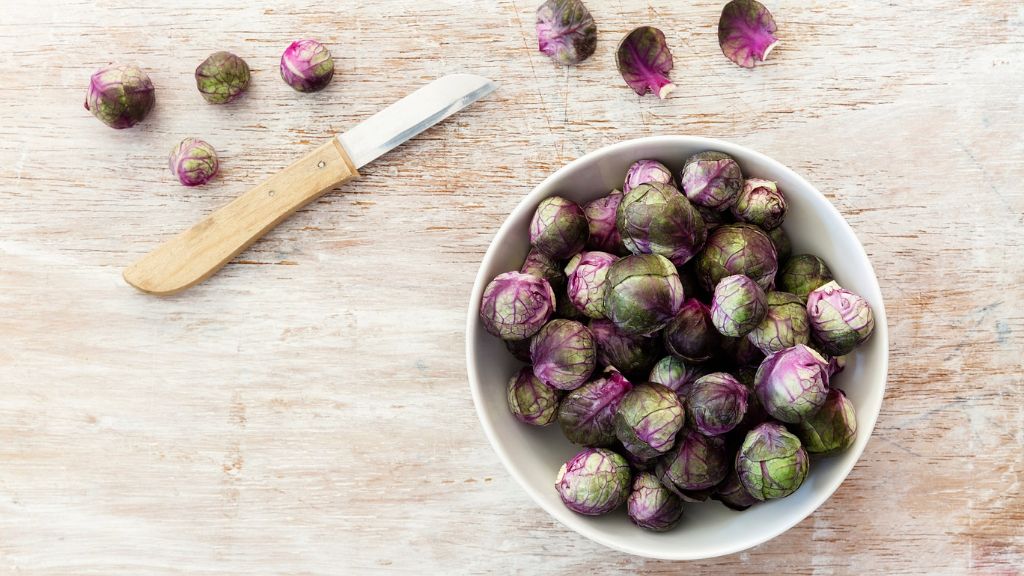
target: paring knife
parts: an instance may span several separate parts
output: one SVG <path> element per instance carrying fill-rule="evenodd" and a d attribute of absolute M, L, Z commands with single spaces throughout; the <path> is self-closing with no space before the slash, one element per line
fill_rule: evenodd
<path fill-rule="evenodd" d="M 141 291 L 159 295 L 169 295 L 186 289 L 209 277 L 264 234 L 303 206 L 335 187 L 359 176 L 358 169 L 437 123 L 495 90 L 498 86 L 484 77 L 467 74 L 456 74 L 439 78 L 398 101 L 346 132 L 339 135 L 203 219 L 192 227 L 163 244 L 126 269 L 123 275 L 127 282 Z"/>

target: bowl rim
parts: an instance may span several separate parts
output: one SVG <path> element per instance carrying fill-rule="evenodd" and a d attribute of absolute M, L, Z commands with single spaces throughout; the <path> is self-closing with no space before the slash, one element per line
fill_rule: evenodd
<path fill-rule="evenodd" d="M 813 514 L 828 500 L 845 480 L 859 461 L 875 427 L 887 385 L 890 352 L 886 312 L 879 282 L 872 263 L 855 232 L 835 206 L 811 183 L 784 164 L 764 154 L 745 146 L 714 138 L 680 135 L 662 135 L 631 139 L 604 146 L 587 153 L 557 169 L 524 196 L 494 234 L 479 266 L 469 301 L 465 334 L 467 375 L 476 413 L 489 443 L 505 467 L 525 492 L 546 512 L 565 527 L 611 549 L 638 556 L 666 560 L 699 560 L 730 555 L 758 546 L 784 533 Z M 882 340 L 882 374 L 878 409 L 859 415 L 858 427 L 866 426 L 866 440 L 853 448 L 856 452 L 848 468 L 830 485 L 816 492 L 807 513 L 780 525 L 779 529 L 754 541 L 729 543 L 711 553 L 678 550 L 663 554 L 632 548 L 593 529 L 580 517 L 578 522 L 569 523 L 560 510 L 553 510 L 512 463 L 512 459 L 496 435 L 492 421 L 483 408 L 482 391 L 473 348 L 480 330 L 478 312 L 483 291 L 490 279 L 483 274 L 497 254 L 496 238 L 505 236 L 522 214 L 533 209 L 542 198 L 542 191 L 579 165 L 643 144 L 662 145 L 679 144 L 717 150 L 733 156 L 752 157 L 795 180 L 823 201 L 834 220 L 839 221 L 863 255 L 879 296 L 877 306 L 873 306 L 876 328 L 871 338 Z"/>

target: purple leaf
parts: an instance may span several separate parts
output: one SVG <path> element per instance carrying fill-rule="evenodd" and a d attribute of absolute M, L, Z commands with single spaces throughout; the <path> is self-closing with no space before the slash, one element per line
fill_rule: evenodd
<path fill-rule="evenodd" d="M 572 65 L 580 63 L 592 55 L 596 49 L 597 33 L 596 25 L 590 13 L 580 0 L 548 0 L 538 8 L 536 26 L 539 50 L 556 62 L 565 65 Z"/>
<path fill-rule="evenodd" d="M 742 67 L 753 68 L 756 61 L 764 61 L 774 47 L 779 43 L 774 33 L 777 28 L 771 13 L 763 4 L 755 0 L 732 0 L 723 9 L 719 24 L 719 40 L 721 48 L 726 57 Z"/>
<path fill-rule="evenodd" d="M 667 75 L 673 69 L 673 59 L 662 31 L 654 27 L 646 26 L 634 29 L 619 44 L 616 55 L 618 69 L 626 82 L 637 94 L 643 96 L 649 91 L 664 99 L 675 87 Z"/>

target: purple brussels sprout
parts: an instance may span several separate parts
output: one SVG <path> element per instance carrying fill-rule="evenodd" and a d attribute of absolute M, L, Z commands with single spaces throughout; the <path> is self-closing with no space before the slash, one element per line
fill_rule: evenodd
<path fill-rule="evenodd" d="M 742 511 L 759 502 L 759 500 L 753 497 L 742 484 L 736 471 L 731 469 L 723 482 L 715 487 L 715 492 L 712 498 L 721 502 L 726 506 L 734 510 Z"/>
<path fill-rule="evenodd" d="M 780 270 L 777 277 L 777 285 L 779 290 L 794 294 L 804 302 L 812 291 L 834 280 L 831 271 L 822 259 L 812 254 L 799 254 L 791 257 Z"/>
<path fill-rule="evenodd" d="M 642 472 L 634 478 L 631 492 L 627 500 L 627 512 L 630 519 L 636 526 L 657 532 L 666 531 L 676 526 L 682 517 L 683 511 L 682 500 L 662 484 L 656 476 L 649 472 Z"/>
<path fill-rule="evenodd" d="M 730 210 L 737 220 L 756 225 L 765 230 L 772 230 L 778 227 L 783 223 L 787 210 L 787 204 L 783 195 L 779 190 L 776 182 L 764 179 L 750 178 L 745 181 L 743 186 Z"/>
<path fill-rule="evenodd" d="M 774 34 L 777 28 L 770 11 L 762 4 L 756 0 L 732 0 L 723 9 L 719 22 L 718 37 L 723 54 L 730 60 L 743 67 L 753 68 L 756 62 L 763 62 L 778 43 L 778 39 Z"/>
<path fill-rule="evenodd" d="M 623 197 L 623 192 L 614 190 L 608 195 L 589 202 L 582 208 L 588 221 L 589 237 L 585 247 L 592 249 L 619 255 L 626 254 L 626 250 L 616 225 L 616 216 L 619 205 Z"/>
<path fill-rule="evenodd" d="M 673 69 L 673 59 L 662 31 L 653 27 L 645 26 L 634 29 L 623 38 L 616 51 L 616 59 L 618 70 L 627 84 L 641 97 L 651 91 L 663 100 L 676 88 L 667 75 Z"/>
<path fill-rule="evenodd" d="M 709 235 L 703 249 L 696 259 L 696 269 L 698 277 L 705 289 L 709 291 L 713 290 L 721 279 L 727 276 L 739 274 L 747 276 L 753 280 L 765 291 L 772 290 L 777 269 L 777 256 L 774 245 L 769 237 L 759 228 L 750 224 L 740 223 L 719 226 Z"/>
<path fill-rule="evenodd" d="M 709 373 L 709 369 L 700 365 L 685 362 L 678 357 L 669 355 L 659 360 L 652 369 L 648 378 L 649 382 L 663 385 L 672 390 L 684 401 L 694 381 Z"/>
<path fill-rule="evenodd" d="M 318 41 L 310 39 L 303 39 L 291 43 L 282 54 L 280 62 L 280 73 L 283 80 L 296 91 L 303 92 L 315 92 L 324 89 L 332 80 L 335 69 L 333 58 L 327 48 Z"/>
<path fill-rule="evenodd" d="M 762 363 L 755 376 L 754 390 L 766 412 L 775 419 L 787 423 L 798 423 L 814 415 L 822 406 L 827 398 L 829 381 L 828 370 L 828 362 L 814 350 L 804 345 L 797 345 L 769 355 Z"/>
<path fill-rule="evenodd" d="M 872 309 L 866 300 L 858 295 L 839 286 L 835 281 L 831 281 L 810 292 L 807 299 L 807 312 L 811 330 L 814 340 L 827 355 L 839 356 L 847 354 L 870 337 L 874 328 L 874 321 Z"/>
<path fill-rule="evenodd" d="M 694 429 L 684 428 L 678 436 L 672 449 L 658 460 L 654 473 L 665 482 L 670 483 L 680 490 L 689 491 L 701 490 L 712 488 L 724 479 L 729 469 L 728 455 L 725 440 L 721 437 L 710 437 L 702 435 Z"/>
<path fill-rule="evenodd" d="M 729 337 L 723 337 L 723 344 L 722 348 L 723 356 L 723 361 L 730 362 L 739 367 L 752 367 L 756 369 L 766 355 L 759 349 L 746 337 L 735 338 Z"/>
<path fill-rule="evenodd" d="M 776 423 L 764 423 L 749 431 L 736 457 L 735 468 L 741 483 L 748 493 L 754 498 L 760 501 L 785 497 L 796 491 L 806 478 L 809 468 L 809 458 L 799 439 L 788 431 L 783 425 Z"/>
<path fill-rule="evenodd" d="M 514 417 L 521 422 L 536 426 L 546 426 L 555 421 L 559 407 L 559 392 L 545 384 L 535 377 L 531 367 L 523 367 L 518 374 L 510 379 L 507 391 L 507 397 L 509 408 Z"/>
<path fill-rule="evenodd" d="M 680 174 L 680 182 L 684 194 L 694 204 L 718 211 L 731 207 L 743 186 L 743 174 L 737 162 L 726 154 L 714 151 L 705 151 L 694 155 L 686 160 Z"/>
<path fill-rule="evenodd" d="M 665 453 L 672 447 L 676 435 L 685 423 L 685 412 L 682 404 L 676 393 L 668 388 L 659 384 L 645 383 L 636 386 L 623 398 L 616 413 L 614 421 L 616 436 L 627 451 L 642 459 L 653 458 Z"/>
<path fill-rule="evenodd" d="M 637 186 L 624 196 L 618 209 L 616 223 L 618 230 L 627 249 L 634 254 L 658 254 L 664 256 L 674 264 L 681 266 L 691 259 L 701 248 L 706 238 L 706 232 L 703 221 L 697 211 L 681 193 L 669 184 L 645 183 Z"/>
<path fill-rule="evenodd" d="M 549 322 L 534 336 L 531 342 L 531 355 L 534 373 L 539 379 L 551 387 L 563 390 L 572 390 L 579 387 L 590 377 L 596 366 L 596 346 L 593 336 L 586 326 L 574 320 L 557 319 Z"/>
<path fill-rule="evenodd" d="M 206 183 L 216 175 L 219 167 L 219 162 L 215 149 L 208 143 L 197 138 L 184 138 L 171 152 L 168 163 L 171 173 L 177 177 L 180 183 L 186 186 L 198 186 Z"/>
<path fill-rule="evenodd" d="M 602 365 L 611 367 L 630 375 L 646 373 L 657 360 L 662 352 L 656 339 L 647 336 L 626 334 L 618 330 L 612 322 L 606 319 L 594 319 L 588 324 L 597 346 L 598 360 Z"/>
<path fill-rule="evenodd" d="M 609 267 L 619 258 L 609 253 L 597 251 L 580 252 L 570 260 L 565 269 L 567 280 L 567 295 L 571 302 L 586 316 L 592 318 L 603 318 L 605 314 L 604 303 L 606 288 L 606 278 Z"/>
<path fill-rule="evenodd" d="M 805 344 L 809 343 L 810 329 L 805 305 L 796 295 L 784 292 L 769 292 L 766 296 L 767 312 L 762 320 L 746 337 L 763 352 L 768 354 L 792 347 L 798 344 Z"/>
<path fill-rule="evenodd" d="M 530 349 L 530 338 L 519 340 L 503 340 L 507 350 L 518 360 L 522 362 L 529 363 L 531 362 Z"/>
<path fill-rule="evenodd" d="M 720 336 L 712 321 L 710 308 L 695 298 L 687 298 L 678 314 L 668 323 L 663 332 L 663 338 L 666 350 L 670 353 L 687 361 L 695 363 L 708 361 L 713 357 L 720 347 Z"/>
<path fill-rule="evenodd" d="M 730 431 L 742 422 L 747 410 L 748 402 L 748 389 L 734 377 L 724 372 L 715 372 L 702 377 L 692 384 L 686 398 L 686 407 L 690 422 L 697 431 L 706 436 L 720 436 Z"/>
<path fill-rule="evenodd" d="M 612 370 L 570 392 L 562 399 L 557 412 L 557 419 L 565 437 L 574 444 L 593 447 L 614 445 L 616 439 L 614 424 L 614 417 L 623 398 L 632 388 L 632 384 L 618 372 Z"/>
<path fill-rule="evenodd" d="M 807 451 L 812 454 L 827 455 L 842 451 L 850 447 L 856 439 L 857 429 L 857 421 L 853 403 L 848 399 L 843 391 L 837 388 L 831 388 L 823 406 L 812 416 L 795 426 L 795 431 Z"/>
<path fill-rule="evenodd" d="M 792 253 L 792 245 L 789 237 L 781 225 L 767 232 L 775 248 L 777 256 L 777 262 L 782 263 L 787 261 L 790 257 Z"/>
<path fill-rule="evenodd" d="M 622 456 L 610 450 L 602 448 L 586 448 L 562 465 L 557 475 L 555 486 L 560 498 L 568 509 L 581 514 L 595 516 L 610 512 L 624 503 L 629 496 L 631 475 L 628 463 Z"/>
<path fill-rule="evenodd" d="M 567 259 L 579 252 L 584 248 L 589 236 L 589 224 L 582 208 L 573 201 L 557 196 L 544 198 L 539 204 L 532 218 L 530 226 L 530 241 L 532 246 L 553 259 Z"/>
<path fill-rule="evenodd" d="M 149 114 L 155 105 L 155 88 L 149 76 L 136 65 L 128 65 L 112 64 L 94 73 L 91 77 L 84 105 L 94 116 L 105 124 L 116 129 L 123 129 L 131 127 L 140 122 Z"/>
<path fill-rule="evenodd" d="M 519 340 L 526 339 L 538 332 L 551 317 L 555 307 L 555 296 L 547 280 L 532 275 L 515 272 L 506 272 L 494 278 L 485 289 L 481 302 L 480 316 L 486 330 L 493 335 L 505 340 Z"/>
<path fill-rule="evenodd" d="M 655 183 L 668 185 L 674 187 L 673 176 L 670 170 L 663 163 L 650 159 L 642 159 L 631 165 L 627 172 L 623 186 L 623 193 L 627 194 L 639 185 L 647 183 Z"/>
<path fill-rule="evenodd" d="M 567 281 L 563 267 L 558 262 L 535 249 L 531 249 L 528 254 L 520 270 L 521 273 L 528 274 L 547 280 L 550 285 L 557 296 L 565 293 Z"/>
<path fill-rule="evenodd" d="M 711 322 L 722 335 L 733 337 L 741 337 L 753 330 L 766 315 L 766 298 L 764 293 L 756 282 L 744 275 L 733 275 L 722 278 L 715 288 L 711 305 Z"/>
<path fill-rule="evenodd" d="M 589 58 L 596 51 L 597 35 L 596 23 L 588 10 L 580 0 L 547 0 L 538 9 L 536 15 L 536 28 L 539 51 L 551 58 L 555 62 L 564 65 L 575 65 Z"/>
<path fill-rule="evenodd" d="M 212 54 L 196 68 L 195 73 L 196 85 L 203 98 L 208 102 L 214 104 L 223 104 L 233 101 L 248 89 L 250 82 L 250 69 L 246 62 L 241 58 L 229 52 L 220 51 Z"/>
<path fill-rule="evenodd" d="M 629 334 L 650 334 L 661 329 L 679 312 L 684 300 L 683 290 L 676 269 L 669 260 L 659 255 L 646 254 L 627 256 L 616 261 L 607 272 L 605 306 L 606 316 L 622 332 Z"/>

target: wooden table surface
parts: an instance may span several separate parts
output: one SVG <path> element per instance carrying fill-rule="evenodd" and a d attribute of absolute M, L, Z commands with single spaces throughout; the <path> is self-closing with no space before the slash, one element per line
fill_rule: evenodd
<path fill-rule="evenodd" d="M 721 56 L 715 30 L 722 1 L 588 1 L 600 30 L 597 53 L 577 69 L 557 67 L 536 51 L 532 1 L 256 2 L 222 1 L 6 0 L 0 17 L 0 574 L 359 574 L 371 572 L 564 574 L 663 573 L 837 574 L 842 573 L 1014 574 L 1024 572 L 1024 113 L 1024 9 L 1017 1 L 771 1 L 782 41 L 768 63 L 750 72 Z M 887 394 L 874 436 L 848 480 L 822 508 L 783 536 L 739 555 L 689 564 L 651 561 L 606 550 L 555 523 L 514 483 L 483 436 L 468 391 L 463 353 L 466 304 L 478 263 L 502 219 L 531 188 L 564 163 L 607 144 L 655 133 L 722 137 L 763 151 L 805 175 L 833 201 L 856 230 L 876 268 L 886 299 L 893 347 Z M 499 92 L 362 170 L 365 177 L 307 207 L 206 283 L 180 296 L 161 299 L 137 293 L 121 280 L 121 268 L 303 152 L 438 75 L 468 70 L 500 81 Z M 90 73 L 112 59 L 139 62 L 157 85 L 157 108 L 139 127 L 108 130 L 81 107 Z M 614 47 L 630 28 L 649 23 L 663 28 L 674 53 L 677 90 L 667 101 L 633 95 L 614 70 Z M 329 43 L 339 69 L 329 89 L 311 96 L 294 92 L 279 79 L 276 63 L 285 45 L 303 36 Z M 242 54 L 253 69 L 253 88 L 239 103 L 220 107 L 205 104 L 194 87 L 192 69 L 215 49 Z M 165 164 L 169 148 L 186 135 L 204 137 L 221 152 L 222 173 L 208 186 L 187 189 L 174 182 Z"/>

